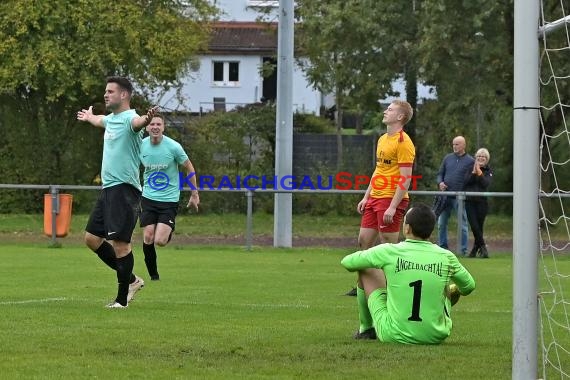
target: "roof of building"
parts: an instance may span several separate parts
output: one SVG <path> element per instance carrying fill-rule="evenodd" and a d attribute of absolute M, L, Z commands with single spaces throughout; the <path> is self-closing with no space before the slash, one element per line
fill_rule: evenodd
<path fill-rule="evenodd" d="M 275 53 L 277 49 L 277 33 L 276 24 L 261 23 L 255 22 L 219 22 L 214 25 L 212 35 L 209 44 L 209 51 L 212 53 L 221 53 L 225 54 L 232 53 L 248 54 L 271 53 Z"/>

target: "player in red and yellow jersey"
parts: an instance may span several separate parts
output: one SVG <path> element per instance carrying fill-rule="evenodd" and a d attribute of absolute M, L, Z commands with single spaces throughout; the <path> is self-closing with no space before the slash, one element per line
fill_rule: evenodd
<path fill-rule="evenodd" d="M 387 132 L 378 139 L 376 167 L 367 190 L 363 198 L 357 205 L 357 210 L 362 216 L 358 240 L 361 251 L 373 247 L 379 236 L 381 243 L 398 243 L 400 226 L 409 203 L 409 198 L 407 193 L 412 177 L 412 168 L 415 156 L 415 147 L 409 136 L 403 130 L 404 126 L 410 121 L 413 115 L 413 109 L 408 102 L 401 100 L 394 100 L 384 112 L 383 122 L 387 127 Z M 346 294 L 354 296 L 359 292 L 363 291 L 360 285 L 350 291 Z"/>
<path fill-rule="evenodd" d="M 363 198 L 357 205 L 357 210 L 362 216 L 361 226 L 358 239 L 360 248 L 365 249 L 374 246 L 379 236 L 382 243 L 394 243 L 398 241 L 400 226 L 409 202 L 407 191 L 411 181 L 413 164 L 415 156 L 415 147 L 409 136 L 403 130 L 404 126 L 409 122 L 413 115 L 413 110 L 408 102 L 400 100 L 394 100 L 384 112 L 383 122 L 387 127 L 387 132 L 378 139 L 376 167 L 367 190 Z"/>

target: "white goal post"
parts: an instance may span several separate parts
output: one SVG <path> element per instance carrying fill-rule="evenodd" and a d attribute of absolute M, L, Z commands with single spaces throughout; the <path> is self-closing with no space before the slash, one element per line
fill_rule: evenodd
<path fill-rule="evenodd" d="M 539 344 L 538 333 L 544 338 L 544 328 L 539 311 L 540 302 L 539 260 L 542 247 L 538 221 L 557 224 L 551 220 L 558 220 L 568 230 L 568 215 L 564 209 L 566 203 L 561 200 L 568 197 L 570 192 L 555 185 L 555 189 L 541 189 L 541 173 L 550 171 L 557 183 L 556 169 L 570 162 L 551 159 L 546 165 L 541 166 L 541 153 L 543 148 L 549 153 L 549 143 L 561 137 L 562 141 L 570 132 L 564 116 L 569 105 L 563 102 L 567 95 L 561 96 L 556 81 L 570 81 L 570 74 L 556 74 L 548 55 L 563 52 L 570 55 L 570 19 L 564 2 L 560 2 L 560 18 L 549 22 L 544 19 L 544 6 L 547 0 L 514 0 L 514 90 L 513 113 L 514 149 L 513 160 L 513 328 L 512 353 L 512 379 L 536 379 L 539 374 L 539 347 L 542 348 L 542 378 L 550 371 L 544 367 L 551 364 L 557 376 L 568 376 L 568 360 L 570 350 L 555 343 L 553 361 L 548 357 L 551 345 Z M 565 335 L 570 329 L 568 313 L 570 303 L 564 297 L 564 287 L 560 286 L 551 292 L 557 300 L 551 310 L 562 309 L 562 323 L 558 323 L 554 318 L 549 318 Z M 562 116 L 561 130 L 549 136 L 542 128 L 541 112 L 549 112 L 558 107 Z M 557 196 L 560 200 L 560 216 L 539 215 L 542 208 L 541 195 Z M 558 96 L 554 104 L 541 105 L 542 86 L 551 85 L 554 81 L 555 92 Z M 541 82 L 540 52 L 540 41 L 544 44 L 544 55 L 551 67 L 548 80 Z M 550 48 L 546 44 L 547 36 L 556 33 L 566 34 L 566 46 Z M 555 272 L 552 277 L 563 278 L 567 282 L 570 275 Z M 570 246 L 567 241 L 558 251 L 562 251 Z M 555 244 L 548 242 L 551 251 L 555 251 Z M 544 267 L 547 277 L 550 268 Z M 554 252 L 553 261 L 559 252 Z M 570 145 L 570 139 L 564 143 Z M 550 304 L 544 308 L 550 310 Z"/>
<path fill-rule="evenodd" d="M 539 216 L 538 198 L 539 193 L 539 47 L 537 34 L 539 17 L 539 0 L 514 0 L 514 90 L 513 131 L 514 135 L 513 160 L 513 307 L 512 378 L 517 380 L 526 379 L 536 379 L 538 368 L 538 335 L 537 331 L 538 313 L 538 261 L 539 243 L 537 223 Z M 537 168 L 534 172 L 528 168 Z"/>

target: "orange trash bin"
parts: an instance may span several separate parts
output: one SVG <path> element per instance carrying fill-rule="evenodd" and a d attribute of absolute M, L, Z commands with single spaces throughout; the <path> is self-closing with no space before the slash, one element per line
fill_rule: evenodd
<path fill-rule="evenodd" d="M 56 216 L 56 237 L 64 237 L 68 235 L 70 229 L 72 210 L 72 200 L 73 198 L 71 194 L 59 194 L 59 212 Z M 44 194 L 44 234 L 48 236 L 52 236 L 52 194 Z"/>

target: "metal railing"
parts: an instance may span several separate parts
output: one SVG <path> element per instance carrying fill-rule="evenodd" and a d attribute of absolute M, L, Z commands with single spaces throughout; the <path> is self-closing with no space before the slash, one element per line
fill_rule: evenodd
<path fill-rule="evenodd" d="M 314 194 L 364 194 L 366 190 L 328 190 L 296 189 L 288 190 L 266 189 L 256 189 L 208 188 L 200 189 L 201 192 L 224 192 L 243 193 L 247 199 L 246 218 L 245 246 L 248 251 L 251 250 L 253 242 L 253 201 L 255 193 L 271 193 Z M 101 190 L 101 186 L 63 185 L 45 185 L 23 184 L 0 184 L 0 189 L 22 189 L 47 190 L 51 195 L 51 239 L 52 245 L 57 245 L 56 226 L 56 218 L 59 213 L 59 194 L 61 190 Z M 457 252 L 461 252 L 461 229 L 462 225 L 461 221 L 464 210 L 464 203 L 467 196 L 486 197 L 513 197 L 513 192 L 462 192 L 440 191 L 420 191 L 414 190 L 407 192 L 411 195 L 430 196 L 442 195 L 455 196 L 458 202 L 457 211 Z M 190 189 L 184 187 L 183 191 L 189 191 Z M 551 195 L 543 194 L 547 197 Z"/>

